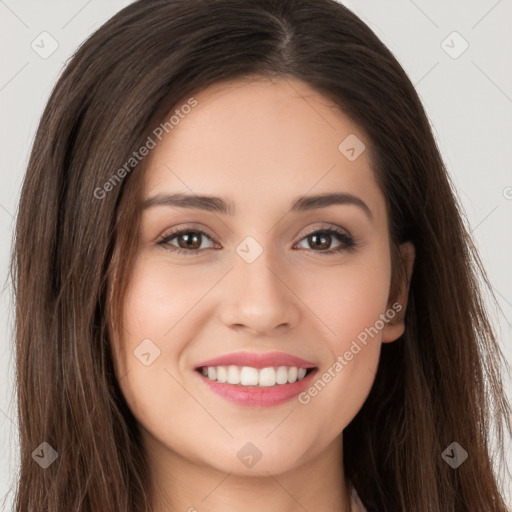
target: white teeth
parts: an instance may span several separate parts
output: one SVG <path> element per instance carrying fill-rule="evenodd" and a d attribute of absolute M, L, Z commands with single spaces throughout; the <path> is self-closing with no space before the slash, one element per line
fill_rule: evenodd
<path fill-rule="evenodd" d="M 276 368 L 272 367 L 268 367 L 259 369 L 245 366 L 241 367 L 234 365 L 229 366 L 203 367 L 201 370 L 203 375 L 207 377 L 211 380 L 215 380 L 221 383 L 225 383 L 246 386 L 272 387 L 273 386 L 296 382 L 301 380 L 305 377 L 307 370 L 304 368 L 281 366 Z"/>
<path fill-rule="evenodd" d="M 288 368 L 285 366 L 281 366 L 277 369 L 276 376 L 276 380 L 277 384 L 286 384 L 288 381 Z"/>
<path fill-rule="evenodd" d="M 227 370 L 225 367 L 219 366 L 217 368 L 216 366 L 217 374 L 217 381 L 221 383 L 226 383 L 227 381 Z"/>
<path fill-rule="evenodd" d="M 248 367 L 243 367 L 240 373 L 240 384 L 244 386 L 258 385 L 258 371 L 256 368 Z"/>
<path fill-rule="evenodd" d="M 230 384 L 240 384 L 241 376 L 240 377 L 240 372 L 236 366 L 232 365 L 228 367 L 228 371 L 227 382 Z"/>
<path fill-rule="evenodd" d="M 276 371 L 271 367 L 267 368 L 264 368 L 260 370 L 259 382 L 259 386 L 270 387 L 270 386 L 274 386 L 276 383 Z"/>

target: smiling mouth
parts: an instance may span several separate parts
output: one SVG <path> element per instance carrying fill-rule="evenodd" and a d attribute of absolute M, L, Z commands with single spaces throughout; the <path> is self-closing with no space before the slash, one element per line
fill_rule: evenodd
<path fill-rule="evenodd" d="M 261 388 L 282 386 L 295 383 L 301 381 L 308 375 L 316 370 L 316 368 L 304 368 L 293 366 L 287 366 L 256 368 L 248 366 L 242 366 L 231 365 L 227 366 L 215 366 L 207 367 L 205 366 L 195 369 L 209 380 L 221 383 L 236 385 L 243 387 Z"/>

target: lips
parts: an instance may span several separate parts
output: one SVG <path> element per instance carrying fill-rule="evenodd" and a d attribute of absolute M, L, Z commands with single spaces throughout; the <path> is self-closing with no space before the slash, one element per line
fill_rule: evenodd
<path fill-rule="evenodd" d="M 213 381 L 198 373 L 196 373 L 198 377 L 202 382 L 210 391 L 224 399 L 239 406 L 255 408 L 279 406 L 295 398 L 301 393 L 305 391 L 312 383 L 318 370 L 314 369 L 301 380 L 294 383 L 265 388 L 251 387 L 246 387 Z"/>
<path fill-rule="evenodd" d="M 294 398 L 306 389 L 311 383 L 318 370 L 317 366 L 312 362 L 293 355 L 280 352 L 254 353 L 245 352 L 240 352 L 223 355 L 213 359 L 203 361 L 195 366 L 194 370 L 198 377 L 210 391 L 227 400 L 240 406 L 253 407 L 267 407 L 280 405 Z"/>
<path fill-rule="evenodd" d="M 318 366 L 314 363 L 293 355 L 281 352 L 253 353 L 255 352 L 238 352 L 224 355 L 209 360 L 203 361 L 195 366 L 194 369 L 197 370 L 203 367 L 230 366 L 228 365 L 245 366 L 256 368 L 261 368 L 285 366 L 309 369 Z"/>

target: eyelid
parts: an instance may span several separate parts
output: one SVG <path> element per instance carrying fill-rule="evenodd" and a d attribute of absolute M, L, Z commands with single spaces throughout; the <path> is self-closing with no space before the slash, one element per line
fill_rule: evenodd
<path fill-rule="evenodd" d="M 169 230 L 158 236 L 158 240 L 166 239 L 169 235 L 178 233 L 182 231 L 191 230 L 196 230 L 200 232 L 203 232 L 209 236 L 212 240 L 217 237 L 207 228 L 205 226 L 192 223 L 183 225 L 177 228 L 172 228 Z M 326 222 L 321 222 L 319 227 L 309 229 L 308 227 L 306 232 L 301 236 L 299 241 L 304 237 L 309 235 L 317 231 L 325 229 L 332 229 L 344 231 L 348 236 L 352 237 L 351 232 L 345 228 L 332 223 Z M 294 239 L 298 237 L 301 234 L 302 230 L 294 235 Z"/>
<path fill-rule="evenodd" d="M 205 226 L 192 223 L 193 224 L 189 224 L 181 225 L 178 227 L 167 230 L 157 237 L 158 242 L 167 238 L 171 235 L 175 235 L 187 230 L 200 232 L 206 234 L 212 241 L 216 238 L 214 234 L 207 228 Z"/>
<path fill-rule="evenodd" d="M 197 250 L 188 250 L 173 246 L 168 243 L 172 239 L 188 231 L 194 231 L 206 236 L 214 244 L 221 245 L 216 241 L 216 237 L 212 235 L 210 230 L 204 226 L 197 227 L 197 224 L 185 224 L 165 232 L 158 237 L 157 245 L 161 245 L 167 250 L 178 253 L 187 253 L 187 255 L 199 255 L 205 252 L 207 249 Z M 331 231 L 335 232 L 334 236 L 338 236 L 338 239 L 341 240 L 339 235 L 343 233 L 346 238 L 350 239 L 350 245 L 344 249 L 349 251 L 359 245 L 358 239 L 351 234 L 347 229 L 332 223 L 324 222 L 314 228 L 309 228 L 306 232 L 301 235 L 298 234 L 293 237 L 298 240 L 292 244 L 293 248 L 307 237 L 315 233 L 325 231 Z M 336 253 L 337 249 L 331 249 L 324 251 L 311 251 L 326 255 Z M 170 245 L 170 248 L 165 247 L 166 245 Z"/>
<path fill-rule="evenodd" d="M 306 228 L 304 234 L 302 229 L 293 237 L 296 238 L 300 236 L 299 241 L 313 233 L 320 231 L 329 229 L 333 229 L 338 231 L 342 231 L 348 236 L 353 237 L 350 231 L 340 226 L 333 223 L 325 222 L 320 222 L 320 225 L 313 228 Z"/>

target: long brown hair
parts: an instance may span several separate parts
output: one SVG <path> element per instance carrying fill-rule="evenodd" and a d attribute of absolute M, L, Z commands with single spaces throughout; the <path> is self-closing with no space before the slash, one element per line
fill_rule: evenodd
<path fill-rule="evenodd" d="M 138 0 L 120 11 L 82 44 L 64 70 L 53 91 L 41 119 L 22 188 L 11 265 L 15 300 L 16 370 L 21 462 L 16 495 L 16 511 L 142 512 L 150 509 L 146 461 L 141 449 L 138 426 L 118 387 L 110 347 L 112 336 L 122 336 L 121 305 L 137 246 L 144 160 L 118 171 L 145 142 L 157 124 L 195 93 L 219 81 L 260 76 L 302 79 L 337 105 L 369 134 L 374 172 L 387 201 L 392 248 L 409 239 L 416 247 L 416 259 L 410 287 L 405 334 L 396 342 L 383 345 L 378 373 L 367 401 L 343 434 L 345 472 L 369 512 L 474 512 L 507 510 L 493 464 L 490 435 L 494 428 L 498 447 L 503 445 L 503 425 L 511 432 L 510 409 L 502 385 L 502 367 L 506 364 L 485 310 L 480 283 L 491 289 L 467 229 L 418 95 L 401 66 L 374 33 L 348 9 L 332 0 Z M 455 441 L 470 454 L 468 460 L 454 470 L 441 455 Z M 55 461 L 44 470 L 31 455 L 45 441 L 59 454 Z"/>

